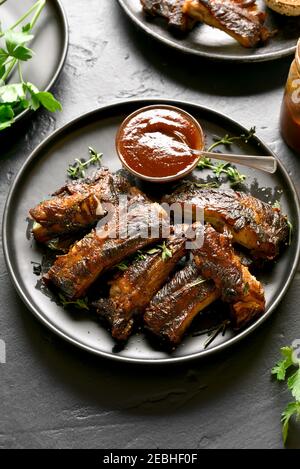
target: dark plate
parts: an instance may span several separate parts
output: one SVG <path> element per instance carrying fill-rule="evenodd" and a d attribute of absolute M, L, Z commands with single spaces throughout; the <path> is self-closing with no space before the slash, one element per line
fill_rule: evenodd
<path fill-rule="evenodd" d="M 63 67 L 66 58 L 68 47 L 68 25 L 66 15 L 60 1 L 56 0 L 52 0 L 47 2 L 45 7 L 36 25 L 34 32 L 35 36 L 30 45 L 35 54 L 33 58 L 22 66 L 23 74 L 25 80 L 34 83 L 40 90 L 47 91 L 51 89 L 58 77 Z M 24 0 L 21 2 L 15 2 L 8 0 L 0 7 L 2 27 L 9 26 L 18 20 L 33 4 L 33 0 Z M 10 83 L 19 81 L 17 71 L 9 78 Z M 17 116 L 15 120 L 17 121 L 30 111 L 26 110 Z"/>
<path fill-rule="evenodd" d="M 75 157 L 87 155 L 87 147 L 91 145 L 104 153 L 103 163 L 113 171 L 119 169 L 120 165 L 114 146 L 115 134 L 122 120 L 130 113 L 143 106 L 157 103 L 157 100 L 148 99 L 125 102 L 101 108 L 76 119 L 51 135 L 32 153 L 15 179 L 6 204 L 3 225 L 3 246 L 8 269 L 17 291 L 28 308 L 44 323 L 52 330 L 77 346 L 103 356 L 121 360 L 148 363 L 174 362 L 208 355 L 231 346 L 255 330 L 269 317 L 283 297 L 295 273 L 298 262 L 300 238 L 299 231 L 300 209 L 295 189 L 284 167 L 279 163 L 278 171 L 274 176 L 243 169 L 247 176 L 247 185 L 253 195 L 270 202 L 280 198 L 283 210 L 287 213 L 295 228 L 295 234 L 291 245 L 282 255 L 279 261 L 260 277 L 266 287 L 267 309 L 265 315 L 242 332 L 236 333 L 228 329 L 225 336 L 220 335 L 205 351 L 203 346 L 207 337 L 203 336 L 199 337 L 187 336 L 180 347 L 171 355 L 152 346 L 142 334 L 133 336 L 124 350 L 118 353 L 113 352 L 114 342 L 109 333 L 94 318 L 82 313 L 72 314 L 56 304 L 37 287 L 37 278 L 33 273 L 32 262 L 41 262 L 41 252 L 33 241 L 26 237 L 28 209 L 34 206 L 53 192 L 64 183 L 68 164 L 73 162 Z M 161 100 L 160 102 L 181 107 L 195 116 L 200 121 L 207 136 L 207 142 L 211 141 L 213 135 L 223 135 L 227 133 L 238 135 L 245 131 L 242 126 L 223 115 L 202 107 L 184 102 Z M 272 151 L 257 139 L 253 139 L 250 143 L 232 147 L 235 152 L 272 155 Z M 206 177 L 205 173 L 196 171 L 197 176 Z"/>
<path fill-rule="evenodd" d="M 266 7 L 263 0 L 257 0 L 263 10 L 267 10 L 268 14 L 267 24 L 271 31 L 275 29 L 279 31 L 277 35 L 268 42 L 265 46 L 252 49 L 247 49 L 238 44 L 235 40 L 225 33 L 203 24 L 195 27 L 195 29 L 183 37 L 178 37 L 168 30 L 164 21 L 158 18 L 150 19 L 145 16 L 142 10 L 140 0 L 119 0 L 120 4 L 129 17 L 141 28 L 151 36 L 164 43 L 183 52 L 193 54 L 211 59 L 242 62 L 253 62 L 266 61 L 291 55 L 295 52 L 297 41 L 299 37 L 300 23 L 300 18 L 288 18 L 275 13 Z"/>

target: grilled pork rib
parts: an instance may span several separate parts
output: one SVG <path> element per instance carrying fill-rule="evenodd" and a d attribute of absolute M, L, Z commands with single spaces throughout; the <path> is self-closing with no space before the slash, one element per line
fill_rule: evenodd
<path fill-rule="evenodd" d="M 153 16 L 158 16 L 162 17 L 167 20 L 169 27 L 178 29 L 184 32 L 191 29 L 195 23 L 195 21 L 182 11 L 186 0 L 141 0 L 142 7 L 146 14 Z"/>
<path fill-rule="evenodd" d="M 129 183 L 122 177 L 113 175 L 106 169 L 101 169 L 92 180 L 88 179 L 79 182 L 77 181 L 66 185 L 56 192 L 51 199 L 42 202 L 37 206 L 30 210 L 30 216 L 35 222 L 33 229 L 33 235 L 38 242 L 44 243 L 56 237 L 76 232 L 81 230 L 90 226 L 102 217 L 106 212 L 105 205 L 117 203 L 119 195 L 130 190 Z"/>
<path fill-rule="evenodd" d="M 265 300 L 264 291 L 262 286 L 255 277 L 251 275 L 247 267 L 242 265 L 239 258 L 235 253 L 232 246 L 230 237 L 226 235 L 218 233 L 210 225 L 206 225 L 204 232 L 204 242 L 202 247 L 193 251 L 194 261 L 204 278 L 214 281 L 216 287 L 220 290 L 223 301 L 230 303 L 235 327 L 240 328 L 265 312 Z"/>
<path fill-rule="evenodd" d="M 172 194 L 163 198 L 163 202 L 171 204 L 176 203 L 183 205 L 187 208 L 195 209 L 197 207 L 204 210 L 204 215 L 205 221 L 211 224 L 219 231 L 227 230 L 232 234 L 233 241 L 249 249 L 254 257 L 258 257 L 271 260 L 278 256 L 280 245 L 288 241 L 289 229 L 286 217 L 282 216 L 280 210 L 253 197 L 247 194 L 240 192 L 209 189 L 200 189 L 189 183 L 184 183 Z"/>
<path fill-rule="evenodd" d="M 183 336 L 198 313 L 215 301 L 220 296 L 220 292 L 216 287 L 213 281 L 206 281 L 200 276 L 198 268 L 194 264 L 190 264 L 175 274 L 172 280 L 161 289 L 152 300 L 144 315 L 144 321 L 147 328 L 153 333 L 173 345 L 178 345 L 181 341 Z"/>
<path fill-rule="evenodd" d="M 185 0 L 183 6 L 183 12 L 194 19 L 221 30 L 225 32 L 231 36 L 243 46 L 249 48 L 254 47 L 267 41 L 272 34 L 264 25 L 266 15 L 261 11 L 259 11 L 255 0 Z"/>
<path fill-rule="evenodd" d="M 162 228 L 167 219 L 167 214 L 157 203 L 149 203 L 143 196 L 139 196 L 129 201 L 127 216 L 120 216 L 119 209 L 116 209 L 116 214 L 111 221 L 101 228 L 96 228 L 89 234 L 73 245 L 68 253 L 57 258 L 54 264 L 44 278 L 45 282 L 53 285 L 57 288 L 69 299 L 75 299 L 84 296 L 87 290 L 100 274 L 119 263 L 125 258 L 131 255 L 141 248 L 157 241 L 161 238 Z"/>
<path fill-rule="evenodd" d="M 152 298 L 167 280 L 170 274 L 174 269 L 176 265 L 185 254 L 185 240 L 183 237 L 177 238 L 172 235 L 166 243 L 167 248 L 172 252 L 172 257 L 163 259 L 161 251 L 148 254 L 142 255 L 140 259 L 133 261 L 126 271 L 118 275 L 118 277 L 111 282 L 109 300 L 101 300 L 95 304 L 98 313 L 105 316 L 111 326 L 112 336 L 119 341 L 126 341 L 129 337 L 132 331 L 135 319 L 140 317 L 150 302 Z"/>

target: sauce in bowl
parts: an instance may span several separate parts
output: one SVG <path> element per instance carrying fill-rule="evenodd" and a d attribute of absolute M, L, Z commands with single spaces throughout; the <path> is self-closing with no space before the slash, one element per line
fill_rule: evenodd
<path fill-rule="evenodd" d="M 118 132 L 116 141 L 117 151 L 124 166 L 136 175 L 144 179 L 161 182 L 177 179 L 184 176 L 193 170 L 197 164 L 199 157 L 190 150 L 202 150 L 204 146 L 204 136 L 200 125 L 191 115 L 180 109 L 170 106 L 159 105 L 146 107 L 135 112 L 125 119 Z"/>

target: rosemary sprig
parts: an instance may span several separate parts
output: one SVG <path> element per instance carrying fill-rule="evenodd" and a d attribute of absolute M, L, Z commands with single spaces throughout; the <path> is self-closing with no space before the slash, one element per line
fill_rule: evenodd
<path fill-rule="evenodd" d="M 88 299 L 89 298 L 79 299 L 75 301 L 68 301 L 63 294 L 60 293 L 59 295 L 59 299 L 61 303 L 61 305 L 65 308 L 69 306 L 73 306 L 77 309 L 82 310 L 88 310 L 89 312 Z"/>
<path fill-rule="evenodd" d="M 75 163 L 74 166 L 70 165 L 67 171 L 68 176 L 73 179 L 85 178 L 85 171 L 89 166 L 94 165 L 101 162 L 101 159 L 103 155 L 102 153 L 98 153 L 91 147 L 89 147 L 88 150 L 90 157 L 87 161 L 83 161 L 79 159 L 75 159 Z"/>
<path fill-rule="evenodd" d="M 217 337 L 220 333 L 224 336 L 227 328 L 230 324 L 230 322 L 229 320 L 225 320 L 222 324 L 215 329 L 215 332 L 212 333 L 205 342 L 204 345 L 204 349 L 206 349 Z"/>

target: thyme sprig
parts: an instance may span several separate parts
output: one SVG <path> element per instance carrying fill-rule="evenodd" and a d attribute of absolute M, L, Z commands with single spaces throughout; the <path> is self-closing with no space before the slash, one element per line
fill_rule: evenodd
<path fill-rule="evenodd" d="M 88 299 L 89 298 L 79 299 L 75 300 L 77 301 L 68 301 L 62 293 L 59 294 L 59 299 L 61 303 L 61 305 L 65 308 L 70 306 L 74 306 L 76 309 L 83 310 L 88 310 L 89 312 Z"/>
<path fill-rule="evenodd" d="M 90 158 L 86 161 L 83 161 L 77 158 L 75 159 L 75 163 L 74 165 L 70 165 L 67 171 L 68 176 L 72 179 L 77 179 L 86 177 L 85 176 L 85 170 L 92 165 L 100 164 L 103 154 L 101 153 L 96 152 L 96 150 L 91 147 L 88 147 L 88 150 Z"/>

